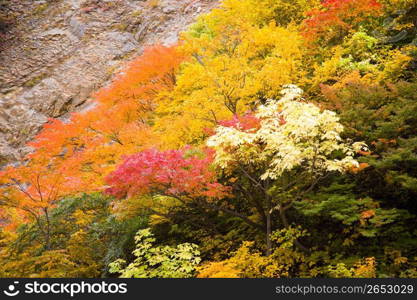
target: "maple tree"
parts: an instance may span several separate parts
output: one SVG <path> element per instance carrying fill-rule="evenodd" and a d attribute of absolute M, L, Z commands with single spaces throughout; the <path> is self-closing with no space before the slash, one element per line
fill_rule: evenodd
<path fill-rule="evenodd" d="M 110 264 L 110 273 L 121 273 L 121 278 L 191 278 L 195 270 L 195 266 L 198 265 L 201 260 L 199 256 L 198 245 L 186 243 L 178 245 L 174 248 L 169 246 L 154 246 L 155 239 L 149 229 L 139 230 L 135 236 L 136 248 L 133 252 L 136 258 L 133 262 L 125 267 L 126 261 L 119 259 Z"/>
<path fill-rule="evenodd" d="M 226 4 L 225 9 L 215 11 L 213 16 L 209 18 L 203 18 L 183 37 L 184 41 L 179 48 L 191 58 L 184 63 L 179 71 L 175 88 L 169 93 L 163 93 L 160 98 L 160 103 L 156 109 L 155 130 L 159 132 L 165 148 L 179 148 L 187 144 L 194 144 L 203 143 L 205 136 L 204 129 L 216 127 L 218 121 L 230 118 L 235 114 L 241 114 L 255 106 L 260 99 L 278 96 L 282 86 L 290 82 L 298 82 L 303 72 L 301 71 L 302 43 L 301 38 L 295 29 L 280 27 L 273 22 L 260 27 L 248 16 L 239 14 L 241 7 L 233 1 L 233 7 Z M 231 18 L 237 18 L 231 25 Z"/>
<path fill-rule="evenodd" d="M 267 104 L 259 107 L 255 116 L 259 121 L 258 127 L 250 127 L 244 123 L 237 127 L 235 119 L 230 122 L 225 122 L 216 129 L 216 134 L 208 139 L 207 145 L 216 148 L 216 163 L 223 168 L 234 167 L 233 163 L 236 159 L 249 162 L 253 160 L 251 149 L 247 149 L 247 145 L 252 144 L 256 147 L 261 147 L 263 155 L 259 157 L 260 161 L 266 160 L 268 168 L 262 175 L 261 179 L 275 179 L 285 172 L 304 162 L 313 172 L 330 171 L 341 171 L 347 167 L 358 165 L 353 158 L 354 149 L 360 150 L 360 147 L 366 147 L 363 143 L 352 144 L 353 148 L 340 142 L 340 134 L 343 130 L 343 126 L 339 124 L 334 112 L 326 110 L 322 111 L 313 104 L 304 102 L 301 98 L 302 90 L 295 86 L 286 86 L 282 92 L 283 96 L 279 101 L 268 100 Z M 330 155 L 337 150 L 346 155 L 343 159 L 331 159 Z M 241 152 L 236 152 L 243 143 L 245 147 Z M 316 140 L 316 136 L 321 137 Z"/>
<path fill-rule="evenodd" d="M 105 191 L 109 194 L 119 198 L 149 195 L 153 197 L 165 197 L 172 198 L 184 206 L 195 205 L 203 209 L 208 209 L 220 211 L 242 219 L 246 223 L 254 226 L 254 222 L 242 214 L 218 203 L 214 200 L 220 200 L 231 195 L 229 192 L 230 188 L 216 181 L 216 174 L 210 167 L 213 161 L 213 151 L 206 149 L 202 152 L 196 151 L 192 151 L 189 147 L 182 150 L 170 150 L 164 151 L 150 150 L 146 150 L 137 154 L 127 157 L 123 163 L 113 172 L 107 178 L 107 183 L 111 186 Z M 169 215 L 150 207 L 151 212 L 157 215 L 169 218 Z"/>
<path fill-rule="evenodd" d="M 30 145 L 36 150 L 28 157 L 33 160 L 49 158 L 54 158 L 54 163 L 58 171 L 65 174 L 66 170 L 77 171 L 84 191 L 94 190 L 102 186 L 104 176 L 111 170 L 122 155 L 133 153 L 151 143 L 155 145 L 156 140 L 149 128 L 149 114 L 154 108 L 155 104 L 153 100 L 156 94 L 165 90 L 172 89 L 175 83 L 175 72 L 183 58 L 173 47 L 155 46 L 145 50 L 144 54 L 130 63 L 124 71 L 120 73 L 108 87 L 104 88 L 95 94 L 86 111 L 72 114 L 69 121 L 51 120 L 44 127 L 42 131 Z M 81 188 L 74 186 L 74 190 Z"/>
<path fill-rule="evenodd" d="M 325 0 L 321 2 L 321 7 L 312 9 L 306 13 L 308 17 L 304 22 L 304 33 L 305 38 L 311 41 L 317 41 L 324 38 L 326 42 L 332 41 L 332 39 L 339 39 L 347 34 L 350 30 L 359 26 L 366 20 L 372 17 L 378 16 L 382 14 L 382 5 L 376 0 Z"/>
<path fill-rule="evenodd" d="M 117 76 L 110 86 L 96 94 L 90 104 L 90 108 L 85 112 L 73 113 L 68 121 L 53 119 L 46 123 L 40 134 L 29 145 L 35 150 L 27 156 L 27 164 L 19 167 L 10 166 L 1 172 L 2 185 L 2 205 L 24 211 L 24 219 L 27 215 L 35 219 L 44 234 L 47 248 L 50 240 L 49 209 L 65 196 L 100 189 L 105 175 L 112 169 L 121 156 L 135 151 L 152 138 L 146 122 L 146 113 L 152 110 L 151 100 L 157 91 L 172 88 L 175 82 L 174 72 L 183 58 L 173 47 L 154 46 L 146 50 L 142 56 L 130 63 L 126 70 Z M 7 218 L 20 218 L 20 214 L 13 214 L 9 210 L 4 212 Z"/>
<path fill-rule="evenodd" d="M 207 150 L 202 153 L 190 151 L 192 149 L 163 151 L 161 152 L 154 149 L 141 152 L 127 157 L 121 165 L 107 177 L 107 183 L 112 186 L 105 192 L 120 198 L 124 197 L 151 193 L 180 198 L 183 194 L 191 198 L 197 197 L 220 198 L 227 195 L 227 189 L 216 181 L 216 175 L 209 167 L 213 159 L 213 153 Z M 199 155 L 205 156 L 202 159 Z"/>
<path fill-rule="evenodd" d="M 37 162 L 30 161 L 27 165 L 22 165 L 18 167 L 8 167 L 0 172 L 0 206 L 11 208 L 18 211 L 17 216 L 22 220 L 28 219 L 34 221 L 39 229 L 42 233 L 44 248 L 50 249 L 51 230 L 50 211 L 57 203 L 62 198 L 74 192 L 71 188 L 72 183 L 78 181 L 76 177 L 71 175 L 69 170 L 65 175 L 52 169 L 45 161 Z"/>
<path fill-rule="evenodd" d="M 215 163 L 231 175 L 235 170 L 251 181 L 255 189 L 260 188 L 260 192 L 247 191 L 255 202 L 266 229 L 266 237 L 268 254 L 271 250 L 272 214 L 277 209 L 283 226 L 288 227 L 289 223 L 286 216 L 286 211 L 292 207 L 294 201 L 301 200 L 305 193 L 312 190 L 322 177 L 331 171 L 343 172 L 350 168 L 360 165 L 353 158 L 355 150 L 359 150 L 365 144 L 355 143 L 352 147 L 341 142 L 340 134 L 343 130 L 343 126 L 339 124 L 338 119 L 332 111 L 322 111 L 313 104 L 305 103 L 300 99 L 302 90 L 295 86 L 287 86 L 282 92 L 283 96 L 279 101 L 269 100 L 266 105 L 259 107 L 255 116 L 259 121 L 259 126 L 250 128 L 245 123 L 237 127 L 235 121 L 231 123 L 232 127 L 222 126 L 217 127 L 216 134 L 208 139 L 207 145 L 214 148 L 216 152 Z M 344 155 L 341 159 L 332 157 L 336 151 Z M 263 195 L 259 199 L 255 199 L 253 195 L 259 194 Z M 298 243 L 299 247 L 304 248 Z"/>
<path fill-rule="evenodd" d="M 76 112 L 58 119 L 50 119 L 29 146 L 34 150 L 19 164 L 4 166 L 0 172 L 0 275 L 4 277 L 107 277 L 111 272 L 127 277 L 417 277 L 415 225 L 416 215 L 416 97 L 417 25 L 414 18 L 417 9 L 415 0 L 224 0 L 217 8 L 202 16 L 181 35 L 178 45 L 168 47 L 160 45 L 146 47 L 143 53 L 118 71 L 109 85 L 99 90 Z"/>

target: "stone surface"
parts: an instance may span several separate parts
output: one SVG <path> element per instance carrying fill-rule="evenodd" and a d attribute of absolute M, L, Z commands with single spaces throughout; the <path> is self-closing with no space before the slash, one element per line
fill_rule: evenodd
<path fill-rule="evenodd" d="M 156 43 L 168 45 L 177 42 L 179 33 L 195 20 L 196 16 L 213 8 L 220 1 L 210 0 L 161 0 L 157 1 L 129 0 L 21 0 L 8 2 L 8 13 L 14 17 L 14 21 L 0 34 L 0 165 L 20 159 L 30 150 L 24 145 L 36 135 L 44 122 L 51 117 L 65 117 L 69 112 L 81 109 L 91 93 L 107 83 L 111 78 L 113 73 L 132 57 L 141 53 L 146 45 Z"/>

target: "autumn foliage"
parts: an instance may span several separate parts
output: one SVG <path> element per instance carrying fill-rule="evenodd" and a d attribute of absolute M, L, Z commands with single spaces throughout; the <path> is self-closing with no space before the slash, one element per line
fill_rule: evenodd
<path fill-rule="evenodd" d="M 304 22 L 303 27 L 304 32 L 303 33 L 307 40 L 314 41 L 323 38 L 328 40 L 341 37 L 349 32 L 349 30 L 356 28 L 369 18 L 381 15 L 382 11 L 382 5 L 376 0 L 323 0 L 320 7 L 319 7 L 306 12 L 307 18 Z"/>
<path fill-rule="evenodd" d="M 220 7 L 201 17 L 181 36 L 177 46 L 148 46 L 142 54 L 114 73 L 111 83 L 95 92 L 77 111 L 58 119 L 50 119 L 29 145 L 32 150 L 22 161 L 1 167 L 0 175 L 0 276 L 7 277 L 107 277 L 111 273 L 127 277 L 257 277 L 416 277 L 417 153 L 417 99 L 416 94 L 417 30 L 414 18 L 417 9 L 415 1 L 401 0 L 224 0 Z"/>
<path fill-rule="evenodd" d="M 213 151 L 206 150 L 202 153 L 194 152 L 190 149 L 180 150 L 170 150 L 160 152 L 154 149 L 141 152 L 130 156 L 125 159 L 116 170 L 107 177 L 107 183 L 112 186 L 106 192 L 119 198 L 130 197 L 137 195 L 149 194 L 153 193 L 180 198 L 184 196 L 192 198 L 204 197 L 211 198 L 221 198 L 226 196 L 228 188 L 216 182 L 216 176 L 214 172 L 210 167 L 213 161 Z"/>
<path fill-rule="evenodd" d="M 28 158 L 35 160 L 47 157 L 55 157 L 53 162 L 57 170 L 70 169 L 78 174 L 82 181 L 84 191 L 97 189 L 102 185 L 105 174 L 111 170 L 122 155 L 133 153 L 142 147 L 146 147 L 153 138 L 148 125 L 150 112 L 154 109 L 155 103 L 153 99 L 158 92 L 172 89 L 175 83 L 175 72 L 183 58 L 173 47 L 154 46 L 146 50 L 142 56 L 130 63 L 124 71 L 118 74 L 111 85 L 99 91 L 94 95 L 86 111 L 72 114 L 69 120 L 65 121 L 57 120 L 51 120 L 45 125 L 43 130 L 30 145 L 36 150 Z M 74 186 L 74 191 L 80 187 Z"/>

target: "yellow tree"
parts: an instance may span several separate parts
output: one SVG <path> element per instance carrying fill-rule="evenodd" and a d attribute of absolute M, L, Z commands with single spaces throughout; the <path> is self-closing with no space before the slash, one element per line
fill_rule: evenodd
<path fill-rule="evenodd" d="M 213 127 L 221 120 L 254 108 L 259 101 L 278 96 L 283 85 L 292 82 L 297 83 L 302 77 L 302 41 L 294 25 L 287 28 L 276 25 L 270 5 L 275 1 L 226 1 L 224 5 L 201 19 L 183 38 L 181 49 L 190 59 L 183 63 L 179 71 L 176 85 L 172 92 L 159 94 L 156 112 L 155 129 L 161 136 L 165 147 L 170 148 L 201 142 L 205 136 L 204 129 Z M 260 22 L 270 13 L 270 23 Z"/>

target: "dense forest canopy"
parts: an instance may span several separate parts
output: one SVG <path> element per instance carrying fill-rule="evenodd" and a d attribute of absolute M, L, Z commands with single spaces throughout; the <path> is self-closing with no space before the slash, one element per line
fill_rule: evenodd
<path fill-rule="evenodd" d="M 224 0 L 218 8 L 203 16 L 182 35 L 179 44 L 169 47 L 158 45 L 149 47 L 118 74 L 111 84 L 92 95 L 89 110 L 73 113 L 68 120 L 51 119 L 30 145 L 34 149 L 22 163 L 6 166 L 0 172 L 0 277 L 229 277 L 417 277 L 417 0 Z"/>

